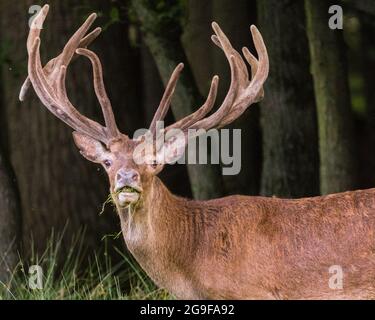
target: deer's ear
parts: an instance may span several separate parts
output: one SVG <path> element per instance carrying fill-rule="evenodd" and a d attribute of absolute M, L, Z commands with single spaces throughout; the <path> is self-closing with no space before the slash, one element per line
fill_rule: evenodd
<path fill-rule="evenodd" d="M 80 152 L 86 159 L 93 162 L 100 163 L 105 160 L 109 153 L 109 152 L 100 141 L 94 139 L 84 134 L 73 131 L 73 137 L 74 141 Z"/>

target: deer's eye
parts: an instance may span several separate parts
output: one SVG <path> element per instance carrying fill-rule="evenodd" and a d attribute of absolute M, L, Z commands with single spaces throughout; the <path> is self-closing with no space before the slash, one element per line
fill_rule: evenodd
<path fill-rule="evenodd" d="M 104 162 L 103 163 L 106 168 L 108 168 L 112 165 L 112 161 L 110 160 L 104 160 Z"/>

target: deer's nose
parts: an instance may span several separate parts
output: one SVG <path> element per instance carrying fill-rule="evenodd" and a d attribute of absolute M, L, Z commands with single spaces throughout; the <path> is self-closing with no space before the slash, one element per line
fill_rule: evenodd
<path fill-rule="evenodd" d="M 132 169 L 128 169 L 122 168 L 116 173 L 115 180 L 115 190 L 121 189 L 122 188 L 126 186 L 135 187 L 139 187 L 140 180 L 140 176 L 138 172 L 136 170 Z"/>

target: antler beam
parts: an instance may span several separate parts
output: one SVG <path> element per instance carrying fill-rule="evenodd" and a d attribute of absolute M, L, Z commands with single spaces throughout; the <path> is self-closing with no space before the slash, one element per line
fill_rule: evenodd
<path fill-rule="evenodd" d="M 85 49 L 100 33 L 101 29 L 97 28 L 85 36 L 92 24 L 96 18 L 96 14 L 91 14 L 87 19 L 66 44 L 61 54 L 50 60 L 44 68 L 42 67 L 39 50 L 40 46 L 40 31 L 43 24 L 48 13 L 49 6 L 45 5 L 32 23 L 27 42 L 27 47 L 29 56 L 28 67 L 29 79 L 36 93 L 43 104 L 57 117 L 66 123 L 75 130 L 107 144 L 120 134 L 116 125 L 111 105 L 105 90 L 103 81 L 102 68 L 99 59 L 92 51 Z M 95 92 L 101 105 L 106 125 L 105 127 L 94 121 L 84 116 L 72 105 L 67 96 L 65 85 L 66 70 L 68 66 L 75 54 L 79 54 L 87 56 L 91 61 L 93 67 Z M 27 78 L 20 92 L 20 100 L 22 100 L 29 86 L 29 82 Z"/>
<path fill-rule="evenodd" d="M 201 129 L 220 128 L 232 122 L 236 119 L 252 104 L 261 101 L 264 95 L 263 85 L 268 76 L 269 68 L 269 61 L 266 47 L 260 32 L 253 24 L 250 29 L 258 56 L 258 60 L 245 46 L 242 50 L 244 56 L 251 68 L 251 75 L 249 75 L 246 64 L 240 54 L 232 46 L 229 40 L 216 22 L 212 22 L 212 27 L 215 33 L 212 37 L 212 41 L 220 48 L 222 49 L 229 63 L 231 74 L 231 81 L 229 89 L 225 98 L 220 107 L 214 113 L 207 117 L 205 117 L 212 109 L 215 103 L 219 78 L 217 75 L 213 77 L 209 93 L 206 102 L 195 112 L 189 115 L 166 128 L 165 132 L 177 128 L 183 130 L 187 135 L 188 129 Z M 182 64 L 179 64 L 174 71 L 164 93 L 163 98 L 155 115 L 150 127 L 153 133 L 155 132 L 156 121 L 162 120 L 167 112 L 169 107 L 172 96 L 182 69 Z"/>

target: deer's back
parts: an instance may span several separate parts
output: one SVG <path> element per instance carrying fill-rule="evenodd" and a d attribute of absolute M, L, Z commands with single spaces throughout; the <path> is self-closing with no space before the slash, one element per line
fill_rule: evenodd
<path fill-rule="evenodd" d="M 206 293 L 208 297 L 259 298 L 314 298 L 347 297 L 354 298 L 363 296 L 375 298 L 375 189 L 370 189 L 318 197 L 293 200 L 259 197 L 233 196 L 201 203 L 204 226 L 199 243 L 195 249 L 195 267 L 196 279 L 201 279 L 204 273 L 201 291 Z M 329 281 L 333 265 L 342 268 L 344 276 L 344 290 L 334 290 L 329 287 Z"/>

